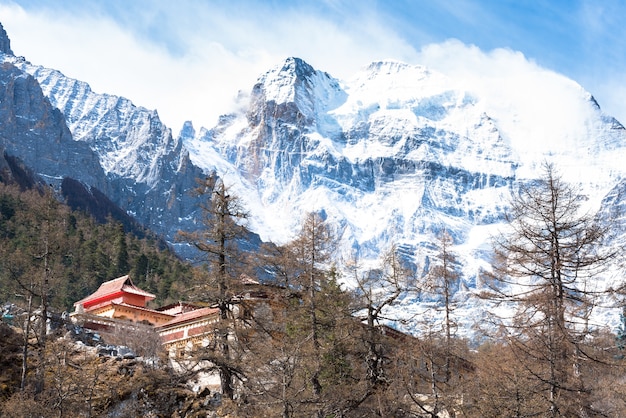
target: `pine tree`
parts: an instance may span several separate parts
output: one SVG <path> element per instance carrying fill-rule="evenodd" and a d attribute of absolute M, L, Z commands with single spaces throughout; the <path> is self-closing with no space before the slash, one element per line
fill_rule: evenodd
<path fill-rule="evenodd" d="M 120 276 L 128 274 L 130 269 L 128 249 L 126 239 L 126 235 L 124 230 L 124 226 L 119 222 L 117 225 L 117 249 L 116 264 L 117 272 L 116 276 Z"/>

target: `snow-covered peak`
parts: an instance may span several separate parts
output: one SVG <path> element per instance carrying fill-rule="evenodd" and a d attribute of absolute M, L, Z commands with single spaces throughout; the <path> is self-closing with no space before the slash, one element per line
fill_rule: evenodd
<path fill-rule="evenodd" d="M 401 80 L 411 79 L 416 80 L 423 80 L 429 77 L 434 72 L 423 66 L 419 65 L 413 65 L 403 62 L 395 60 L 383 60 L 374 62 L 367 66 L 357 73 L 350 83 L 350 85 L 354 86 L 359 84 L 357 80 L 364 80 L 379 79 L 387 77 L 395 78 Z"/>
<path fill-rule="evenodd" d="M 336 106 L 346 97 L 338 81 L 326 73 L 316 70 L 302 59 L 290 57 L 285 60 L 283 64 L 275 67 L 260 77 L 253 89 L 252 96 L 253 101 L 266 103 L 273 102 L 277 105 L 286 104 L 295 104 L 302 115 L 309 120 L 314 120 L 318 114 Z"/>
<path fill-rule="evenodd" d="M 273 101 L 278 104 L 295 102 L 297 97 L 297 87 L 303 83 L 310 82 L 309 80 L 317 73 L 309 64 L 298 58 L 291 57 L 286 59 L 283 64 L 273 68 L 259 78 L 254 90 L 262 92 L 266 101 Z"/>
<path fill-rule="evenodd" d="M 520 159 L 520 168 L 517 175 L 523 178 L 532 178 L 538 175 L 542 160 L 557 158 L 563 167 L 563 174 L 571 181 L 578 181 L 575 171 L 579 172 L 580 161 L 588 160 L 589 153 L 597 154 L 615 146 L 614 140 L 620 141 L 620 135 L 600 134 L 600 130 L 608 133 L 607 116 L 602 113 L 590 94 L 576 82 L 562 75 L 539 66 L 517 54 L 513 59 L 490 61 L 491 67 L 484 62 L 477 64 L 471 61 L 471 57 L 464 57 L 469 61 L 467 66 L 458 65 L 458 60 L 439 65 L 439 70 L 445 73 L 458 86 L 477 99 L 477 103 L 492 120 L 511 149 Z M 607 164 L 614 168 L 616 163 L 604 155 L 589 164 Z M 580 180 L 589 175 L 586 171 Z"/>
<path fill-rule="evenodd" d="M 449 79 L 442 74 L 419 65 L 411 65 L 396 61 L 379 61 L 371 64 L 346 82 L 346 88 L 350 89 L 350 96 L 357 94 L 363 96 L 379 97 L 387 99 L 391 98 L 395 101 L 401 100 L 405 101 L 430 95 L 434 93 L 455 88 Z"/>
<path fill-rule="evenodd" d="M 183 125 L 179 134 L 179 136 L 183 141 L 194 138 L 196 134 L 196 131 L 191 121 L 185 121 Z"/>
<path fill-rule="evenodd" d="M 489 80 L 478 74 L 445 73 L 422 66 L 393 61 L 377 61 L 342 82 L 293 57 L 262 75 L 252 91 L 246 118 L 234 115 L 211 131 L 210 140 L 193 140 L 191 157 L 199 166 L 216 167 L 200 157 L 203 147 L 221 153 L 242 175 L 243 194 L 253 208 L 263 238 L 279 242 L 290 235 L 304 212 L 322 209 L 342 227 L 345 248 L 358 248 L 369 255 L 377 254 L 392 241 L 417 251 L 434 239 L 435 232 L 446 227 L 461 244 L 478 229 L 501 221 L 511 185 L 537 176 L 543 161 L 555 162 L 568 181 L 573 180 L 597 203 L 624 171 L 616 163 L 626 157 L 625 136 L 620 124 L 604 116 L 590 94 L 576 83 L 560 75 L 531 66 L 512 74 L 496 73 Z M 483 243 L 464 246 L 469 260 Z M 587 161 L 591 153 L 595 161 Z"/>
<path fill-rule="evenodd" d="M 626 132 L 618 121 L 604 114 L 591 94 L 576 82 L 560 74 L 539 67 L 532 63 L 519 64 L 512 69 L 498 68 L 487 74 L 464 69 L 449 69 L 445 73 L 422 66 L 393 61 L 379 61 L 371 64 L 343 84 L 348 97 L 342 106 L 332 111 L 344 130 L 351 126 L 366 123 L 383 127 L 389 135 L 427 127 L 447 130 L 467 139 L 483 149 L 489 149 L 489 143 L 484 143 L 474 128 L 478 126 L 493 131 L 515 159 L 517 177 L 531 179 L 538 175 L 545 160 L 555 160 L 561 167 L 566 180 L 583 185 L 585 194 L 599 193 L 598 185 L 615 181 L 626 152 L 623 146 Z M 587 160 L 583 170 L 579 162 Z"/>
<path fill-rule="evenodd" d="M 374 74 L 394 74 L 402 71 L 408 68 L 418 66 L 412 66 L 404 62 L 390 59 L 385 60 L 375 61 L 367 66 L 365 71 Z"/>
<path fill-rule="evenodd" d="M 332 112 L 343 127 L 382 118 L 388 121 L 387 125 L 394 125 L 401 130 L 437 125 L 455 131 L 463 136 L 470 128 L 467 123 L 475 124 L 480 114 L 485 113 L 482 108 L 474 107 L 473 115 L 468 117 L 467 108 L 474 105 L 477 100 L 452 80 L 442 74 L 417 65 L 411 65 L 394 61 L 380 61 L 372 64 L 344 83 L 348 97 L 346 102 Z M 455 110 L 463 110 L 462 120 L 454 119 Z M 445 119 L 450 119 L 447 124 Z"/>

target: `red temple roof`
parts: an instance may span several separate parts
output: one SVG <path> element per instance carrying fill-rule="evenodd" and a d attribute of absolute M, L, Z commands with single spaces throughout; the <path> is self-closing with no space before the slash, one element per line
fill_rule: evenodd
<path fill-rule="evenodd" d="M 166 323 L 160 326 L 161 328 L 168 327 L 173 325 L 187 322 L 191 322 L 197 319 L 202 318 L 219 313 L 219 308 L 207 307 L 186 312 L 176 315 L 173 319 Z"/>
<path fill-rule="evenodd" d="M 146 301 L 153 300 L 156 296 L 137 287 L 133 284 L 129 276 L 125 275 L 116 279 L 102 283 L 98 289 L 94 293 L 75 303 L 75 305 L 82 305 L 86 307 L 90 305 L 120 296 L 125 293 L 132 294 L 144 297 Z"/>

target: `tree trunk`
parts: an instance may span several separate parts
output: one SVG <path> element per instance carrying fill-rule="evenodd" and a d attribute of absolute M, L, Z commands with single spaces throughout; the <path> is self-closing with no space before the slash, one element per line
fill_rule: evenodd
<path fill-rule="evenodd" d="M 23 392 L 25 388 L 26 381 L 28 370 L 28 352 L 30 332 L 31 323 L 32 307 L 32 292 L 30 292 L 28 296 L 28 305 L 26 323 L 24 334 L 24 338 L 22 358 L 22 364 L 21 377 L 20 390 Z"/>

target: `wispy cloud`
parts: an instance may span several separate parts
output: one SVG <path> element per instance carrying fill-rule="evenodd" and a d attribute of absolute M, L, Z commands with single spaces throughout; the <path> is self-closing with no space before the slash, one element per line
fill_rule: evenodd
<path fill-rule="evenodd" d="M 574 78 L 595 94 L 608 111 L 626 121 L 626 105 L 615 96 L 623 82 L 625 30 L 616 21 L 625 9 L 619 1 L 607 0 L 602 8 L 590 0 L 558 6 L 549 1 L 532 2 L 523 6 L 516 2 L 398 0 L 393 2 L 370 0 L 280 1 L 241 1 L 143 0 L 68 0 L 62 3 L 40 0 L 0 1 L 0 19 L 12 40 L 13 51 L 35 63 L 61 70 L 69 76 L 89 82 L 96 91 L 126 96 L 139 105 L 157 109 L 168 126 L 178 130 L 184 120 L 191 119 L 196 126 L 211 127 L 219 114 L 228 111 L 239 90 L 248 90 L 260 74 L 289 56 L 300 56 L 316 67 L 344 79 L 373 60 L 391 58 L 416 64 L 427 64 L 422 48 L 433 42 L 443 48 L 451 46 L 446 40 L 456 38 L 485 52 L 500 47 L 523 51 L 526 58 Z M 614 70 L 602 67 L 606 59 Z"/>
<path fill-rule="evenodd" d="M 289 56 L 299 56 L 319 68 L 339 77 L 345 77 L 375 59 L 388 56 L 408 60 L 415 56 L 414 48 L 393 32 L 376 21 L 375 16 L 362 11 L 357 25 L 354 20 L 342 22 L 287 8 L 260 6 L 244 9 L 227 6 L 218 8 L 196 2 L 158 2 L 158 9 L 132 10 L 132 21 L 125 15 L 121 16 L 114 1 L 109 8 L 95 7 L 23 9 L 15 5 L 0 5 L 0 15 L 13 42 L 13 50 L 35 63 L 58 69 L 75 78 L 88 81 L 96 91 L 127 96 L 137 104 L 157 109 L 168 124 L 176 129 L 184 120 L 191 119 L 198 125 L 211 126 L 220 113 L 226 111 L 239 89 L 249 89 L 260 74 Z"/>

